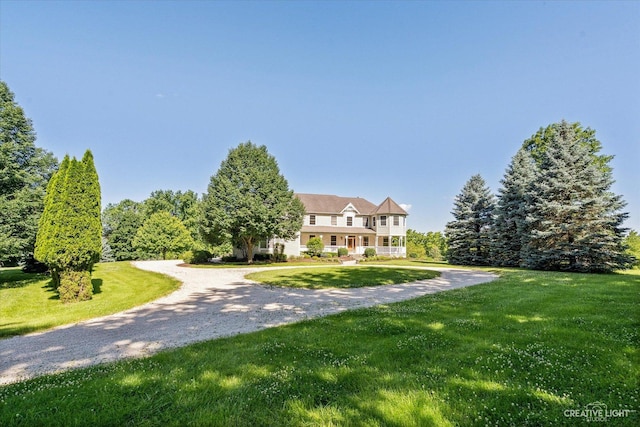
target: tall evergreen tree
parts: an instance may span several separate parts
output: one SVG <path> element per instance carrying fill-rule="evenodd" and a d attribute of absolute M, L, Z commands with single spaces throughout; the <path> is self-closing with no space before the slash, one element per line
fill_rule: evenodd
<path fill-rule="evenodd" d="M 45 209 L 41 218 L 36 245 L 36 258 L 48 265 L 52 271 L 54 280 L 57 284 L 61 300 L 67 302 L 90 299 L 92 295 L 91 272 L 94 264 L 99 261 L 102 248 L 102 230 L 100 214 L 100 187 L 91 152 L 87 151 L 81 162 L 66 156 L 60 169 L 53 177 L 47 189 Z"/>
<path fill-rule="evenodd" d="M 80 192 L 82 196 L 81 202 L 83 213 L 84 228 L 83 237 L 87 240 L 84 244 L 84 248 L 90 255 L 89 262 L 85 269 L 92 271 L 94 264 L 100 261 L 102 248 L 101 196 L 101 191 L 98 174 L 95 167 L 93 153 L 87 149 L 81 161 L 83 186 Z"/>
<path fill-rule="evenodd" d="M 601 154 L 602 144 L 596 137 L 596 131 L 588 127 L 584 129 L 579 122 L 568 123 L 564 120 L 560 122 L 551 124 L 544 128 L 541 127 L 536 133 L 523 142 L 522 149 L 530 153 L 538 166 L 542 165 L 544 154 L 548 147 L 560 131 L 568 126 L 572 129 L 575 142 L 581 145 L 588 151 L 589 155 L 596 167 L 604 172 L 612 172 L 609 162 L 613 159 L 613 156 Z"/>
<path fill-rule="evenodd" d="M 36 238 L 38 222 L 43 209 L 46 185 L 50 178 L 57 168 L 57 161 L 51 153 L 35 146 L 36 136 L 31 120 L 26 117 L 22 108 L 15 101 L 14 96 L 5 82 L 0 81 L 0 263 L 5 262 L 12 264 L 33 253 Z"/>
<path fill-rule="evenodd" d="M 621 226 L 628 214 L 620 211 L 626 205 L 621 197 L 610 192 L 613 181 L 611 171 L 607 164 L 594 161 L 597 154 L 584 143 L 571 124 L 563 121 L 554 127 L 554 134 L 540 158 L 540 169 L 527 189 L 526 198 L 528 211 L 527 222 L 530 232 L 522 250 L 524 266 L 535 269 L 604 272 L 628 266 L 628 258 L 625 254 L 622 242 L 625 230 Z"/>
<path fill-rule="evenodd" d="M 460 194 L 456 196 L 452 213 L 455 220 L 446 224 L 445 234 L 448 240 L 448 259 L 452 264 L 471 265 L 487 265 L 490 261 L 490 234 L 494 204 L 494 198 L 481 175 L 473 175 L 465 185 Z"/>
<path fill-rule="evenodd" d="M 515 267 L 521 265 L 521 253 L 522 245 L 529 233 L 526 221 L 526 206 L 525 194 L 536 173 L 536 164 L 527 150 L 521 148 L 513 158 L 501 182 L 502 186 L 499 190 L 494 216 L 494 222 L 491 235 L 491 251 L 492 265 Z"/>
<path fill-rule="evenodd" d="M 47 185 L 46 194 L 44 202 L 44 209 L 39 221 L 34 253 L 35 258 L 49 266 L 55 286 L 59 287 L 59 275 L 60 267 L 55 261 L 55 253 L 54 245 L 59 226 L 64 221 L 64 217 L 62 216 L 68 170 L 71 162 L 68 154 L 64 158 L 58 170 L 52 177 Z"/>

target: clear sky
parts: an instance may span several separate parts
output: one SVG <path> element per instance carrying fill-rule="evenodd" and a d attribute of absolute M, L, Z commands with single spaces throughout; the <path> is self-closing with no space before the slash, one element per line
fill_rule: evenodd
<path fill-rule="evenodd" d="M 60 160 L 66 153 L 80 157 L 88 147 L 93 151 L 102 187 L 103 205 L 129 198 L 140 202 L 156 189 L 192 190 L 202 194 L 230 148 L 248 140 L 267 146 L 294 191 L 364 197 L 377 204 L 387 196 L 410 207 L 409 227 L 422 231 L 442 230 L 449 219 L 454 197 L 473 174 L 480 173 L 495 193 L 509 161 L 524 141 L 540 128 L 563 119 L 596 129 L 605 154 L 614 154 L 615 192 L 624 196 L 631 217 L 625 225 L 640 231 L 640 2 L 363 2 L 353 2 L 73 1 L 69 2 L 0 0 L 0 78 L 8 84 L 38 132 L 37 145 L 52 151 Z"/>

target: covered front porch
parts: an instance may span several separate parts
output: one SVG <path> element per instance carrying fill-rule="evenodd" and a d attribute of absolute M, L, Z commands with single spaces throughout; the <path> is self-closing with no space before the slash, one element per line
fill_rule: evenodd
<path fill-rule="evenodd" d="M 350 255 L 364 255 L 366 249 L 371 248 L 375 249 L 377 255 L 400 257 L 406 256 L 406 245 L 404 236 L 390 236 L 384 237 L 380 236 L 376 236 L 374 230 L 366 229 L 366 233 L 353 234 L 349 233 L 321 234 L 317 234 L 306 232 L 302 232 L 300 238 L 300 252 L 303 253 L 307 251 L 307 243 L 311 238 L 318 237 L 321 239 L 324 245 L 324 252 L 330 252 L 337 253 L 339 248 L 345 248 Z"/>

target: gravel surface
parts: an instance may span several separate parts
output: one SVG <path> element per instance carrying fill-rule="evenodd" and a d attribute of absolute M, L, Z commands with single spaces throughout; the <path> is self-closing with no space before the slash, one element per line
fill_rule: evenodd
<path fill-rule="evenodd" d="M 497 276 L 484 272 L 443 268 L 432 268 L 443 273 L 438 278 L 406 284 L 348 289 L 329 289 L 313 290 L 272 287 L 261 285 L 244 278 L 245 275 L 266 268 L 218 268 L 214 269 L 178 267 L 178 261 L 146 261 L 133 263 L 137 268 L 162 273 L 179 279 L 183 284 L 178 290 L 167 296 L 127 311 L 37 333 L 0 340 L 0 384 L 8 384 L 41 375 L 133 357 L 143 357 L 168 348 L 183 346 L 191 343 L 244 333 L 348 310 L 404 300 L 431 293 L 493 281 Z"/>

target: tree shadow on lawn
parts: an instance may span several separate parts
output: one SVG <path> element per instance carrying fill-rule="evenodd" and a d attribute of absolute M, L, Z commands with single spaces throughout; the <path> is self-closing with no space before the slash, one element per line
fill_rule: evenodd
<path fill-rule="evenodd" d="M 0 290 L 5 289 L 20 288 L 28 286 L 47 278 L 49 274 L 33 273 L 24 273 L 18 269 L 10 269 L 12 270 L 0 271 Z"/>
<path fill-rule="evenodd" d="M 616 324 L 629 328 L 637 296 L 629 291 L 610 302 L 595 298 L 592 291 L 606 287 L 587 281 L 581 283 L 589 289 L 569 286 L 562 280 L 551 282 L 541 273 L 537 280 L 525 284 L 509 279 L 419 298 L 410 301 L 349 312 L 259 332 L 195 344 L 176 350 L 165 351 L 148 359 L 130 361 L 67 374 L 51 382 L 62 383 L 69 378 L 85 378 L 82 409 L 58 392 L 37 396 L 44 405 L 39 409 L 52 424 L 69 414 L 96 423 L 204 424 L 217 419 L 221 425 L 295 425 L 307 424 L 371 425 L 575 425 L 576 419 L 563 416 L 566 409 L 581 409 L 590 402 L 601 401 L 612 407 L 627 407 L 638 394 L 638 381 L 627 378 L 629 362 L 620 344 L 631 347 L 634 337 L 617 334 Z M 617 425 L 636 425 L 637 417 L 615 420 Z M 184 309 L 199 310 L 197 303 Z M 105 397 L 114 410 L 104 407 Z M 526 298 L 515 298 L 522 293 L 531 294 Z"/>

